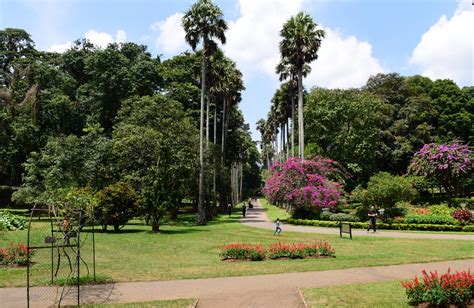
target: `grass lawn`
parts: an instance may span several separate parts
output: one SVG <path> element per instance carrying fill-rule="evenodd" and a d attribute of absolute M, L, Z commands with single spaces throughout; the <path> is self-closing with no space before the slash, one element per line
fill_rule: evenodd
<path fill-rule="evenodd" d="M 259 199 L 260 202 L 262 206 L 265 210 L 269 219 L 272 221 L 276 221 L 277 217 L 281 220 L 286 220 L 286 219 L 291 217 L 291 215 L 285 210 L 269 203 L 267 200 L 262 198 L 263 199 Z"/>
<path fill-rule="evenodd" d="M 177 299 L 175 300 L 166 300 L 146 302 L 123 303 L 121 304 L 109 304 L 87 305 L 82 305 L 82 307 L 91 308 L 132 308 L 136 307 L 145 308 L 177 308 L 190 307 L 194 307 L 195 303 L 196 303 L 196 299 Z"/>
<path fill-rule="evenodd" d="M 195 226 L 195 215 L 183 215 L 180 222 L 162 226 L 162 233 L 154 234 L 149 232 L 152 227 L 143 225 L 140 221 L 133 221 L 118 233 L 106 232 L 96 233 L 97 273 L 105 277 L 109 277 L 116 281 L 136 281 L 220 277 L 325 270 L 359 267 L 474 258 L 474 243 L 470 241 L 419 239 L 396 239 L 359 236 L 351 240 L 339 238 L 338 234 L 330 235 L 285 232 L 281 237 L 273 237 L 273 230 L 266 230 L 244 226 L 238 222 L 239 214 L 229 218 L 225 215 L 203 226 Z M 268 244 L 279 241 L 296 242 L 303 241 L 308 242 L 315 240 L 328 240 L 336 250 L 336 259 L 269 260 L 258 262 L 224 262 L 219 259 L 219 252 L 223 244 L 235 242 Z M 0 287 L 24 286 L 26 282 L 26 268 L 0 268 Z M 0 232 L 0 247 L 7 245 L 9 241 L 26 242 L 27 236 L 26 230 Z M 37 222 L 35 228 L 39 228 L 44 222 Z M 31 268 L 40 267 L 38 263 Z"/>
<path fill-rule="evenodd" d="M 354 284 L 342 286 L 336 286 L 321 288 L 303 289 L 302 293 L 309 307 L 411 307 L 407 302 L 405 290 L 399 281 L 384 282 L 361 284 Z"/>

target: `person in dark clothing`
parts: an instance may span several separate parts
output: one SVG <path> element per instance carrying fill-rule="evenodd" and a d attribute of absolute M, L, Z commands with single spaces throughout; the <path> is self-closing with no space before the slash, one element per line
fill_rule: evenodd
<path fill-rule="evenodd" d="M 374 206 L 372 206 L 369 211 L 368 214 L 370 220 L 368 229 L 367 230 L 368 233 L 372 227 L 374 233 L 375 231 L 376 233 L 376 223 L 377 211 Z"/>
<path fill-rule="evenodd" d="M 253 209 L 252 199 L 249 199 L 248 205 L 248 209 Z"/>
<path fill-rule="evenodd" d="M 232 212 L 232 205 L 229 203 L 227 207 L 227 212 L 230 219 Z"/>
<path fill-rule="evenodd" d="M 246 207 L 245 202 L 242 206 L 242 215 L 245 219 L 246 211 Z"/>

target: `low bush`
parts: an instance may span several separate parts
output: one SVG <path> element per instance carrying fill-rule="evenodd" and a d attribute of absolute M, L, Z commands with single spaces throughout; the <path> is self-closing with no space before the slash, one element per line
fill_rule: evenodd
<path fill-rule="evenodd" d="M 405 218 L 405 222 L 409 224 L 440 224 L 451 225 L 456 223 L 456 221 L 453 217 L 445 215 L 428 214 L 424 215 L 409 214 Z"/>
<path fill-rule="evenodd" d="M 456 207 L 458 207 L 465 206 L 465 208 L 470 210 L 474 210 L 474 198 L 453 198 L 449 200 L 449 203 Z"/>
<path fill-rule="evenodd" d="M 463 226 L 459 224 L 450 225 L 428 224 L 419 224 L 397 223 L 381 223 L 377 222 L 377 229 L 394 230 L 408 230 L 431 231 L 457 231 L 474 232 L 474 225 Z M 338 228 L 341 222 L 329 221 L 309 220 L 288 218 L 287 223 L 298 225 L 305 225 L 323 227 L 327 227 Z M 358 229 L 367 229 L 369 223 L 363 222 L 351 222 L 351 227 Z"/>
<path fill-rule="evenodd" d="M 439 276 L 437 272 L 430 272 L 429 275 L 426 271 L 422 271 L 423 278 L 421 282 L 417 277 L 410 281 L 402 282 L 403 286 L 406 290 L 409 305 L 418 305 L 421 303 L 425 303 L 437 307 L 454 304 L 458 307 L 466 307 L 474 296 L 474 275 L 467 271 L 457 272 L 453 274 L 450 273 L 450 268 L 446 273 L 440 276 Z"/>
<path fill-rule="evenodd" d="M 23 229 L 27 227 L 27 218 L 10 213 L 8 210 L 5 210 L 0 212 L 0 230 L 19 230 Z"/>
<path fill-rule="evenodd" d="M 355 222 L 359 222 L 360 220 L 359 218 L 353 215 L 342 213 L 338 213 L 336 214 L 332 214 L 329 216 L 329 220 L 332 221 L 338 221 Z"/>
<path fill-rule="evenodd" d="M 23 244 L 19 243 L 10 243 L 9 247 L 0 247 L 0 265 L 18 265 L 23 266 L 28 264 L 28 253 L 32 256 L 33 252 L 29 251 L 27 246 Z"/>
<path fill-rule="evenodd" d="M 222 260 L 232 259 L 239 260 L 244 260 L 248 259 L 254 261 L 259 261 L 264 259 L 265 255 L 265 251 L 262 245 L 257 245 L 237 243 L 232 243 L 227 245 L 224 245 L 223 250 L 220 254 Z"/>
<path fill-rule="evenodd" d="M 454 209 L 450 208 L 447 204 L 436 204 L 438 205 L 433 205 L 429 206 L 429 212 L 432 214 L 436 215 L 451 216 L 452 212 L 453 214 Z"/>
<path fill-rule="evenodd" d="M 471 221 L 472 217 L 472 215 L 471 211 L 463 209 L 457 209 L 452 213 L 452 217 L 458 221 L 462 223 L 468 222 Z"/>

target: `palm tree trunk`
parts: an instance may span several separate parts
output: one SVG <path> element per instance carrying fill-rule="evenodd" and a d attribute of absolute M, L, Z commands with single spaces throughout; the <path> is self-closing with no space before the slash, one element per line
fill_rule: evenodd
<path fill-rule="evenodd" d="M 304 129 L 303 108 L 303 95 L 302 74 L 302 67 L 298 68 L 298 118 L 299 140 L 299 149 L 300 157 L 303 161 L 304 159 Z"/>
<path fill-rule="evenodd" d="M 240 183 L 239 196 L 239 200 L 243 200 L 243 165 L 244 164 L 240 163 Z"/>
<path fill-rule="evenodd" d="M 291 149 L 292 153 L 291 156 L 294 157 L 295 157 L 295 141 L 294 137 L 295 133 L 294 131 L 295 115 L 294 96 L 292 91 L 291 98 Z"/>
<path fill-rule="evenodd" d="M 285 136 L 286 134 L 286 160 L 290 159 L 289 158 L 289 142 L 290 144 L 289 136 L 290 132 L 289 134 L 289 120 L 287 117 L 285 131 L 286 131 Z"/>
<path fill-rule="evenodd" d="M 202 225 L 206 224 L 206 218 L 204 206 L 203 202 L 204 192 L 204 111 L 206 84 L 206 57 L 203 51 L 202 62 L 201 90 L 201 100 L 200 123 L 200 160 L 199 183 L 199 190 L 198 213 L 198 223 Z"/>
<path fill-rule="evenodd" d="M 208 147 L 209 143 L 210 125 L 209 119 L 210 109 L 210 98 L 209 91 L 207 91 L 207 98 L 206 115 L 206 147 Z"/>
<path fill-rule="evenodd" d="M 214 158 L 213 163 L 214 161 L 213 176 L 213 191 L 214 207 L 217 207 L 217 201 L 216 182 L 216 162 L 215 155 L 213 155 Z M 214 128 L 213 138 L 213 142 L 215 146 L 217 143 L 216 139 L 217 137 L 217 128 L 216 130 L 217 124 L 217 104 L 215 104 L 214 113 L 214 125 L 213 130 Z"/>

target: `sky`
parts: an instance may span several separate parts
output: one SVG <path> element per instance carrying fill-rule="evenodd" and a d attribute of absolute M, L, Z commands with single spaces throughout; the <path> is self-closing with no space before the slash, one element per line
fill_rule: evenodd
<path fill-rule="evenodd" d="M 228 57 L 235 61 L 244 76 L 245 89 L 240 107 L 255 139 L 260 139 L 254 124 L 261 118 L 265 118 L 270 108 L 270 101 L 279 84 L 278 77 L 273 71 L 280 58 L 278 46 L 280 40 L 279 33 L 284 22 L 300 11 L 308 12 L 321 29 L 326 31 L 317 59 L 311 64 L 312 72 L 304 81 L 305 87 L 349 88 L 363 86 L 369 77 L 374 74 L 396 72 L 405 76 L 420 74 L 435 79 L 451 79 L 461 86 L 474 85 L 474 8 L 472 0 L 221 0 L 213 0 L 223 11 L 229 27 L 226 33 L 227 43 L 222 47 Z M 78 38 L 87 38 L 97 45 L 103 47 L 112 42 L 130 41 L 146 45 L 151 53 L 165 59 L 190 49 L 184 40 L 184 32 L 181 26 L 181 17 L 194 1 L 189 0 L 0 0 L 0 28 L 12 27 L 25 29 L 31 35 L 39 50 L 63 52 Z"/>

